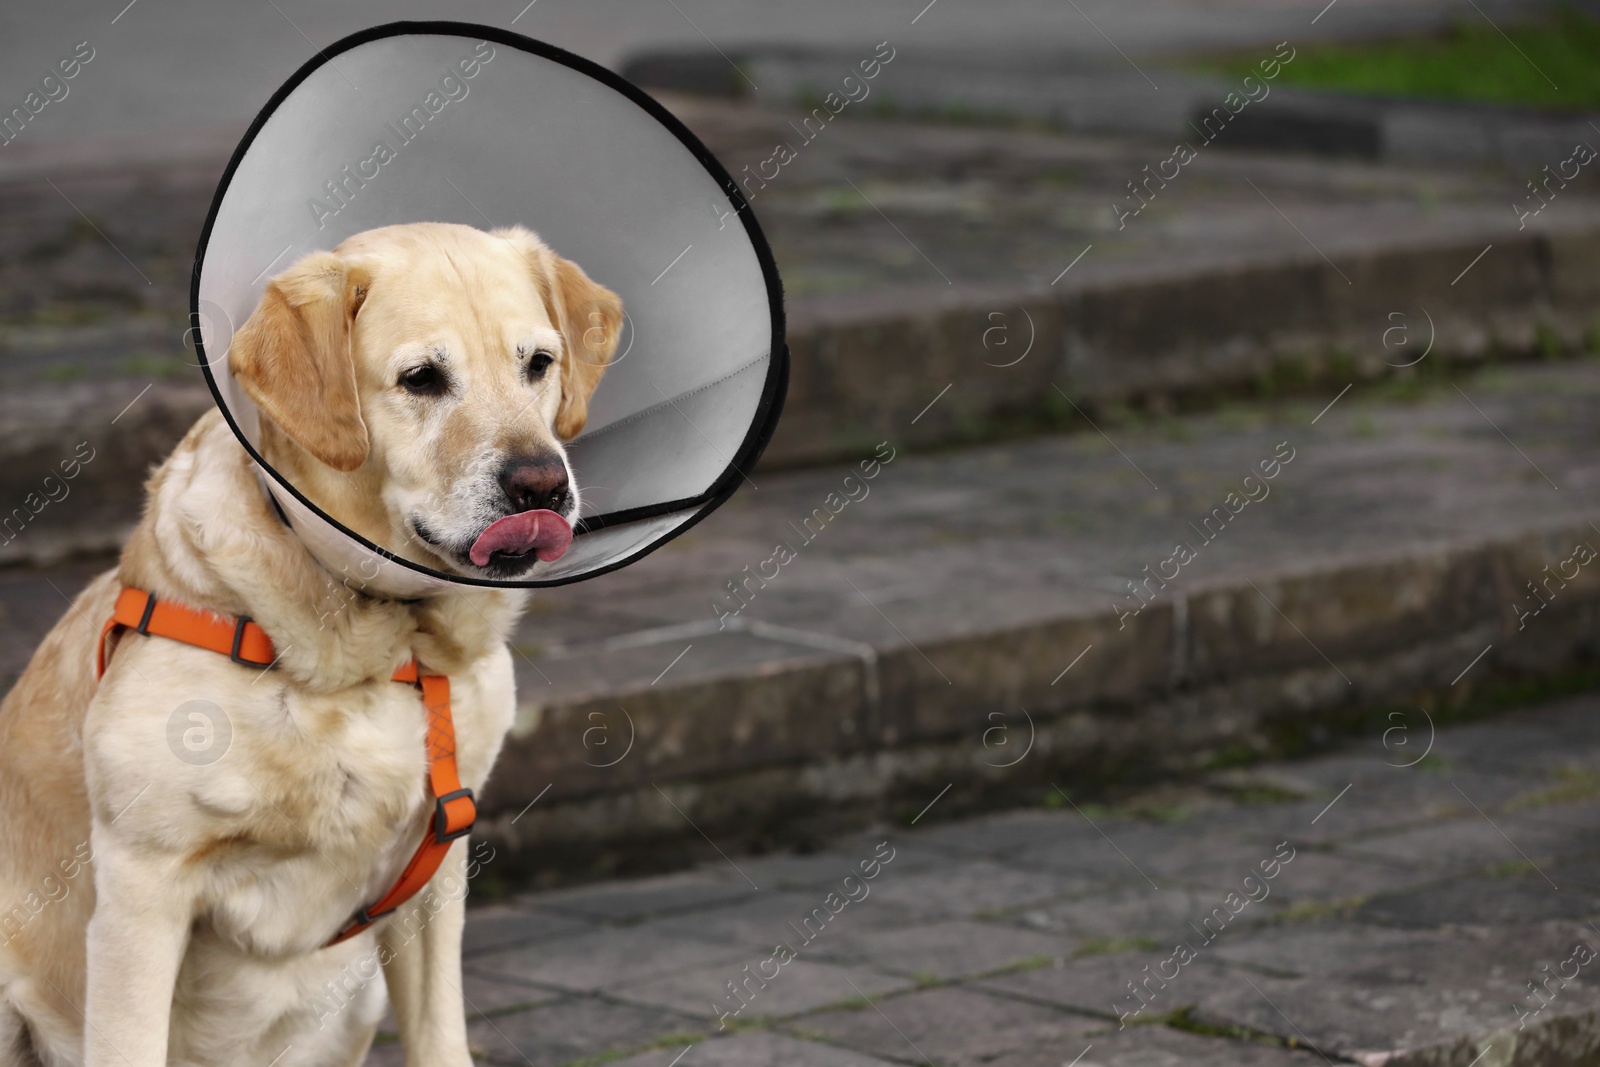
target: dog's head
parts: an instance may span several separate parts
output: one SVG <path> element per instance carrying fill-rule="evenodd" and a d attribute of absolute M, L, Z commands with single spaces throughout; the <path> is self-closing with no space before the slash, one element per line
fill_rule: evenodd
<path fill-rule="evenodd" d="M 463 225 L 418 222 L 355 234 L 331 252 L 311 253 L 271 280 L 256 310 L 233 337 L 228 356 L 232 374 L 263 413 L 261 447 L 265 458 L 323 510 L 366 538 L 414 561 L 469 576 L 512 580 L 565 549 L 580 502 L 562 443 L 582 431 L 589 399 L 616 348 L 623 316 L 620 299 L 522 227 L 485 232 Z"/>

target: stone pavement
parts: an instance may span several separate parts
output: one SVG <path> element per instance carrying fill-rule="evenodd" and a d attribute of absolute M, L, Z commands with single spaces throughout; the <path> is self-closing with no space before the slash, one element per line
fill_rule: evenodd
<path fill-rule="evenodd" d="M 1283 1067 L 1345 1061 L 1385 1067 L 1577 1067 L 1600 1059 L 1600 832 L 1600 696 L 1588 694 L 1466 726 L 1439 729 L 1417 708 L 1341 750 L 1305 760 L 1264 764 L 1091 805 L 1068 778 L 1040 788 L 1030 809 L 944 823 L 935 793 L 913 825 L 881 824 L 808 854 L 730 855 L 675 874 L 510 897 L 469 911 L 466 989 L 479 1064 L 625 1063 L 628 1067 L 927 1064 L 998 1067 Z M 400 1064 L 397 1046 L 377 1045 L 368 1064 Z"/>

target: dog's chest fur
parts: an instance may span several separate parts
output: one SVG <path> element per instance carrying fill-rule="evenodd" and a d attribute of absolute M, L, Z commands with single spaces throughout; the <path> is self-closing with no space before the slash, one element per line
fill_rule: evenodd
<path fill-rule="evenodd" d="M 426 785 L 426 715 L 416 687 L 383 678 L 328 692 L 310 691 L 267 673 L 239 685 L 242 669 L 215 654 L 156 638 L 142 638 L 140 647 L 120 650 L 101 698 L 115 702 L 116 716 L 91 716 L 89 735 L 97 773 L 115 807 L 123 795 L 138 796 L 118 822 L 122 832 L 185 854 L 185 866 L 202 882 L 203 912 L 196 936 L 215 936 L 248 954 L 270 957 L 313 951 L 357 909 L 381 898 L 421 839 L 433 802 Z M 450 679 L 459 766 L 464 784 L 480 789 L 510 718 L 512 704 L 510 659 L 502 645 Z M 183 753 L 182 730 L 204 728 L 216 749 L 174 761 L 174 746 Z"/>
<path fill-rule="evenodd" d="M 187 871 L 204 881 L 198 936 L 214 936 L 247 953 L 268 957 L 314 950 L 360 907 L 377 902 L 420 842 L 433 803 L 427 784 L 426 715 L 418 687 L 389 680 L 395 667 L 415 655 L 425 671 L 448 676 L 461 781 L 480 790 L 513 718 L 515 680 L 505 639 L 522 605 L 522 594 L 470 589 L 416 604 L 360 594 L 330 578 L 270 509 L 243 453 L 218 417 L 203 417 L 150 483 L 151 507 L 125 554 L 121 581 L 227 614 L 248 614 L 268 632 L 278 653 L 277 667 L 263 672 L 241 667 L 222 655 L 158 637 L 125 635 L 91 706 L 84 730 L 91 799 L 104 814 L 140 798 L 117 820 L 118 836 L 146 837 L 146 847 L 180 851 Z M 186 757 L 182 739 L 196 712 L 214 719 L 213 750 Z"/>

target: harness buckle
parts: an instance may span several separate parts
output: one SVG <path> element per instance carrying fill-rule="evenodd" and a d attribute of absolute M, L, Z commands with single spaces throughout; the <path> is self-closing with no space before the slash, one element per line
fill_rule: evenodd
<path fill-rule="evenodd" d="M 145 604 L 139 622 L 134 626 L 135 632 L 145 635 L 149 635 L 149 627 L 156 602 L 156 595 L 147 592 Z"/>
<path fill-rule="evenodd" d="M 239 615 L 236 620 L 229 657 L 232 662 L 239 665 L 264 669 L 271 667 L 276 660 L 264 663 L 243 658 L 240 654 L 246 627 L 253 621 L 249 616 Z"/>
<path fill-rule="evenodd" d="M 435 840 L 439 842 L 452 841 L 469 833 L 475 824 L 475 799 L 471 788 L 463 788 L 436 798 L 434 829 Z M 472 802 L 474 809 L 474 816 L 462 827 L 455 831 L 450 831 L 446 805 L 449 801 L 465 798 Z"/>

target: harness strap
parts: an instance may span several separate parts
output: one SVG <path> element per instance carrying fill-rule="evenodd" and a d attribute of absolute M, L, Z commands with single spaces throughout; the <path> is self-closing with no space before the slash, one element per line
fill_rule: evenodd
<path fill-rule="evenodd" d="M 441 866 L 454 840 L 468 834 L 475 823 L 476 807 L 473 791 L 461 785 L 456 759 L 455 736 L 447 675 L 423 674 L 415 657 L 395 670 L 391 680 L 419 686 L 427 717 L 428 784 L 434 799 L 434 813 L 423 839 L 393 886 L 376 902 L 360 909 L 327 945 L 333 945 L 356 935 L 421 891 Z M 103 677 L 107 664 L 108 643 L 125 629 L 174 640 L 227 655 L 234 663 L 268 670 L 278 661 L 271 638 L 247 616 L 229 617 L 157 598 L 145 590 L 122 588 L 111 617 L 103 627 L 97 649 L 97 675 Z"/>
<path fill-rule="evenodd" d="M 191 608 L 178 602 L 161 601 L 146 591 L 125 587 L 119 593 L 112 615 L 103 628 L 97 652 L 97 675 L 103 676 L 107 663 L 107 641 L 125 628 L 144 634 L 154 634 L 227 655 L 236 663 L 265 669 L 277 659 L 272 642 L 261 628 L 246 616 L 231 617 Z"/>

